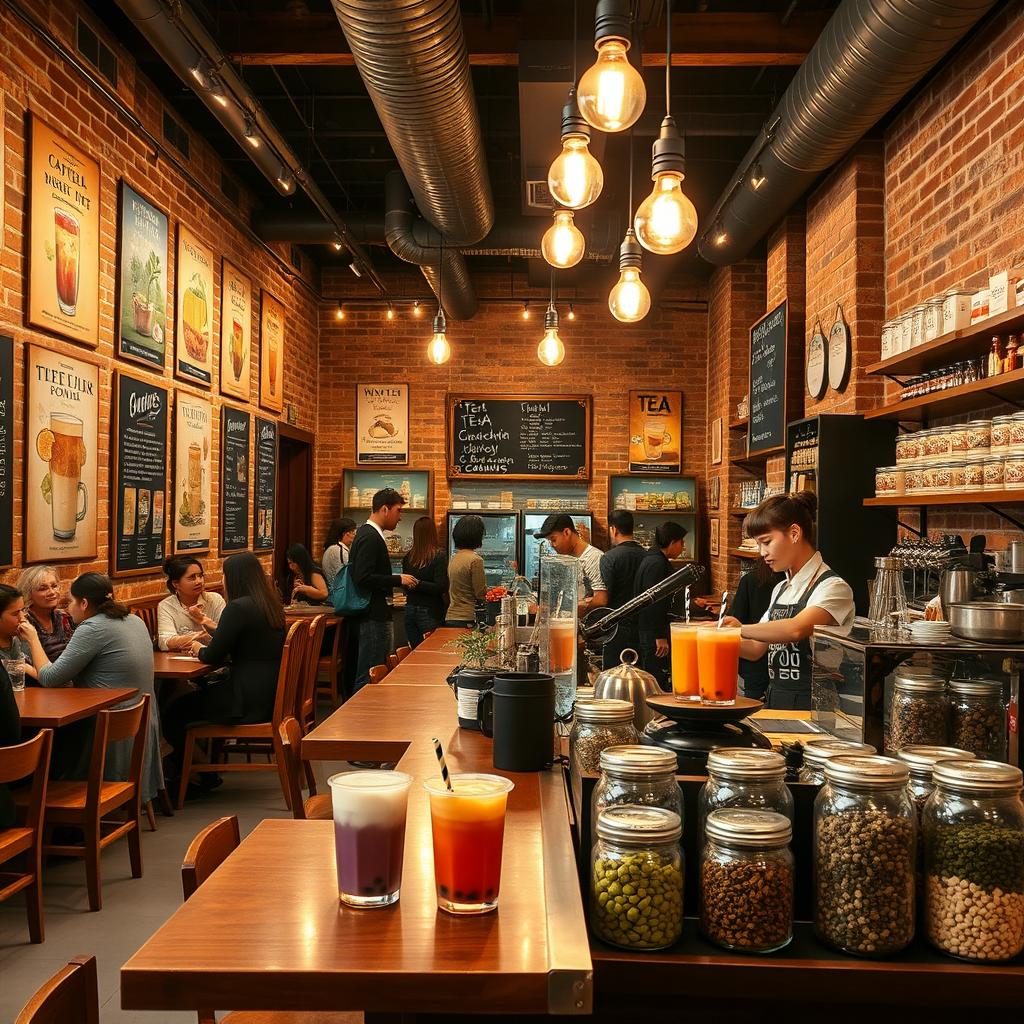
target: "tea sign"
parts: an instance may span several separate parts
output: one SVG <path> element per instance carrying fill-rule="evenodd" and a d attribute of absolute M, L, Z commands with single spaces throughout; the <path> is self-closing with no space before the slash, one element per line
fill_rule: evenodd
<path fill-rule="evenodd" d="M 629 430 L 628 471 L 632 473 L 676 475 L 681 473 L 682 431 L 682 391 L 630 390 L 629 395 Z"/>
<path fill-rule="evenodd" d="M 178 390 L 176 394 L 175 423 L 175 455 L 173 543 L 174 553 L 209 551 L 211 545 L 212 453 L 213 417 L 211 404 L 208 399 Z"/>
<path fill-rule="evenodd" d="M 220 326 L 220 388 L 223 393 L 248 403 L 250 396 L 250 373 L 252 306 L 252 285 L 250 279 L 239 271 L 234 265 L 225 259 L 222 264 Z"/>

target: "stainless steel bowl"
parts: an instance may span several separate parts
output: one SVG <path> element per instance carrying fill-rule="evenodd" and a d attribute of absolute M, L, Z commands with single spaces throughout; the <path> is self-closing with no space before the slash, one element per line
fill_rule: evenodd
<path fill-rule="evenodd" d="M 999 591 L 996 596 L 1000 602 L 1010 604 L 1024 604 L 1024 589 L 1006 589 L 1008 590 Z"/>
<path fill-rule="evenodd" d="M 986 643 L 1024 643 L 1024 604 L 1014 604 L 993 602 L 950 603 L 947 612 L 952 634 L 961 638 Z"/>

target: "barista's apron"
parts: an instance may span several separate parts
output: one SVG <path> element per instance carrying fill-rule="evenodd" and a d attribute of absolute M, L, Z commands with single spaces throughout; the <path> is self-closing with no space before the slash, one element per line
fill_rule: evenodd
<path fill-rule="evenodd" d="M 769 644 L 768 655 L 769 684 L 765 696 L 765 707 L 778 710 L 811 710 L 812 653 L 810 639 L 794 642 Z M 812 580 L 796 603 L 782 605 L 773 600 L 766 621 L 777 621 L 793 618 L 805 609 L 809 599 L 818 585 L 823 581 L 839 575 L 831 570 L 827 570 Z"/>

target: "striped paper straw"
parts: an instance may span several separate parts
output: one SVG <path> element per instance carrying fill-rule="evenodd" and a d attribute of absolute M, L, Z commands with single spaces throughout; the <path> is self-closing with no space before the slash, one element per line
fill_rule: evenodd
<path fill-rule="evenodd" d="M 439 763 L 441 775 L 449 792 L 454 790 L 453 788 L 440 741 L 435 736 L 432 741 L 437 759 Z"/>

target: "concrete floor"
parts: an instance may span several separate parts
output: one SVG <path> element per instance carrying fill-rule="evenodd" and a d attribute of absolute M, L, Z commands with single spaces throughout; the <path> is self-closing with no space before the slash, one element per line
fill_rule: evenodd
<path fill-rule="evenodd" d="M 42 983 L 75 955 L 90 954 L 97 956 L 101 1024 L 173 1024 L 197 1021 L 194 1013 L 122 1011 L 120 1007 L 119 972 L 122 965 L 176 909 L 182 901 L 180 871 L 183 856 L 196 833 L 216 818 L 231 814 L 238 815 L 242 838 L 264 818 L 288 817 L 276 771 L 226 775 L 223 787 L 187 805 L 171 819 L 157 815 L 158 832 L 152 833 L 143 825 L 143 878 L 131 878 L 126 842 L 109 846 L 102 859 L 103 909 L 95 914 L 88 910 L 83 862 L 60 859 L 44 869 L 45 942 L 33 945 L 29 940 L 23 897 L 19 894 L 0 905 L 0 1022 L 13 1022 L 26 1001 Z M 344 766 L 324 764 L 318 767 L 321 778 Z"/>

